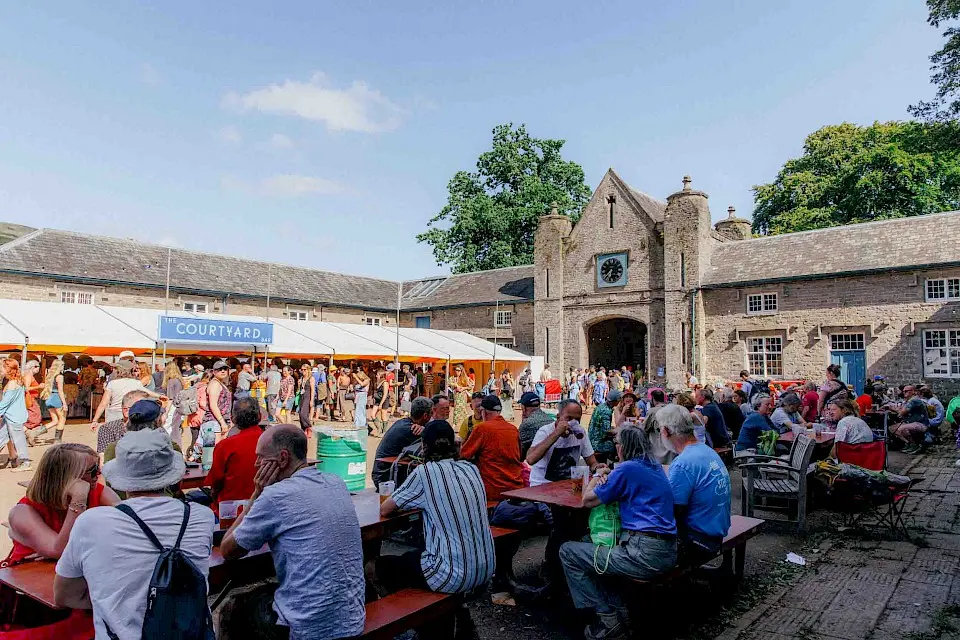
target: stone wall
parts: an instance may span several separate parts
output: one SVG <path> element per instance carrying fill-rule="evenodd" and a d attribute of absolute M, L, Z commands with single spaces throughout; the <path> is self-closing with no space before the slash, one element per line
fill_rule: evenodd
<path fill-rule="evenodd" d="M 783 337 L 783 378 L 823 380 L 825 367 L 830 363 L 830 335 L 838 333 L 864 333 L 867 377 L 882 374 L 893 384 L 924 381 L 948 399 L 960 392 L 960 379 L 923 377 L 923 328 L 960 328 L 960 303 L 925 303 L 925 278 L 960 277 L 960 268 L 927 271 L 897 272 L 867 276 L 798 281 L 762 287 L 709 289 L 702 292 L 705 332 L 703 348 L 706 380 L 733 379 L 746 365 L 746 337 L 763 335 Z M 746 295 L 761 292 L 778 292 L 779 312 L 769 315 L 747 315 Z"/>
<path fill-rule="evenodd" d="M 430 310 L 426 311 L 405 312 L 401 313 L 401 327 L 414 327 L 416 317 L 427 316 L 431 318 L 430 329 L 463 331 L 491 341 L 495 338 L 500 341 L 512 340 L 513 344 L 510 348 L 528 355 L 533 353 L 534 345 L 534 318 L 533 303 L 499 305 L 500 311 L 513 311 L 511 327 L 494 328 L 494 315 L 497 308 L 496 304 Z"/>

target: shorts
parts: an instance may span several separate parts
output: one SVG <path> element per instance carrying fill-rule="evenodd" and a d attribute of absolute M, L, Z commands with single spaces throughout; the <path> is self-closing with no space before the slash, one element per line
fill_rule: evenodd
<path fill-rule="evenodd" d="M 212 425 L 213 433 L 221 433 L 222 429 L 220 424 L 217 420 L 212 420 L 202 423 L 200 426 L 201 434 L 204 427 L 208 425 Z"/>
<path fill-rule="evenodd" d="M 58 409 L 63 408 L 63 403 L 58 393 L 53 393 L 45 402 L 47 408 Z"/>
<path fill-rule="evenodd" d="M 289 412 L 293 410 L 294 401 L 294 397 L 290 397 L 282 402 L 282 408 Z"/>

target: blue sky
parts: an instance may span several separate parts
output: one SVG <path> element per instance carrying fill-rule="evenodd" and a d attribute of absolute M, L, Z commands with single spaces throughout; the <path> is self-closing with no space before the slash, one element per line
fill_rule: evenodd
<path fill-rule="evenodd" d="M 582 164 L 592 188 L 612 166 L 629 184 L 662 199 L 680 188 L 684 173 L 709 195 L 715 220 L 732 204 L 742 215 L 752 212 L 751 185 L 771 181 L 784 161 L 800 153 L 804 136 L 826 124 L 907 118 L 906 105 L 931 96 L 927 58 L 940 44 L 939 31 L 928 26 L 922 0 L 675 2 L 366 2 L 94 2 L 4 3 L 0 13 L 0 221 L 91 232 L 372 276 L 409 279 L 447 272 L 414 237 L 445 202 L 447 181 L 459 169 L 472 169 L 498 122 L 526 123 L 533 136 L 566 138 L 565 156 Z"/>

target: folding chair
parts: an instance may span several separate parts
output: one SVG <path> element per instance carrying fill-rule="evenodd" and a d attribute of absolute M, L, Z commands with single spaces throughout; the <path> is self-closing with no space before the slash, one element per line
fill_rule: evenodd
<path fill-rule="evenodd" d="M 887 455 L 887 449 L 885 441 L 880 440 L 868 443 L 852 444 L 844 442 L 835 443 L 838 462 L 851 464 L 875 471 L 884 471 L 886 467 Z"/>
<path fill-rule="evenodd" d="M 849 479 L 838 476 L 832 483 L 830 491 L 840 508 L 844 526 L 853 527 L 859 525 L 888 529 L 892 532 L 910 537 L 902 516 L 911 487 L 920 480 L 914 478 L 909 485 L 882 484 L 876 480 L 860 485 Z M 882 440 L 869 443 L 851 444 L 840 442 L 836 444 L 838 462 L 858 466 L 868 470 L 880 472 L 884 471 L 887 457 L 886 443 Z"/>

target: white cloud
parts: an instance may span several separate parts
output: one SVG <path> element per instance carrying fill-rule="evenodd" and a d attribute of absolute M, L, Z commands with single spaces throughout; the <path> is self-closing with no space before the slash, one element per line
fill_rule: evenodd
<path fill-rule="evenodd" d="M 148 63 L 144 63 L 141 67 L 140 72 L 140 82 L 149 86 L 157 86 L 162 83 L 163 79 L 157 70 L 153 66 Z"/>
<path fill-rule="evenodd" d="M 323 73 L 317 73 L 307 82 L 289 80 L 251 91 L 245 94 L 231 93 L 224 97 L 223 105 L 245 111 L 254 110 L 269 114 L 294 115 L 312 121 L 323 122 L 329 131 L 354 131 L 372 133 L 394 130 L 399 126 L 404 112 L 399 106 L 362 81 L 354 81 L 348 88 L 334 88 Z"/>
<path fill-rule="evenodd" d="M 242 141 L 242 135 L 236 127 L 228 126 L 220 129 L 217 135 L 222 142 L 234 145 L 239 145 Z"/>
<path fill-rule="evenodd" d="M 294 147 L 293 141 L 287 136 L 283 134 L 277 133 L 271 136 L 270 141 L 270 146 L 275 149 L 290 149 Z"/>
<path fill-rule="evenodd" d="M 262 195 L 280 197 L 297 197 L 313 195 L 335 195 L 342 194 L 347 191 L 346 187 L 337 181 L 317 177 L 292 174 L 278 174 L 253 183 L 245 182 L 232 175 L 224 176 L 221 180 L 221 187 L 226 190 L 247 192 Z"/>

